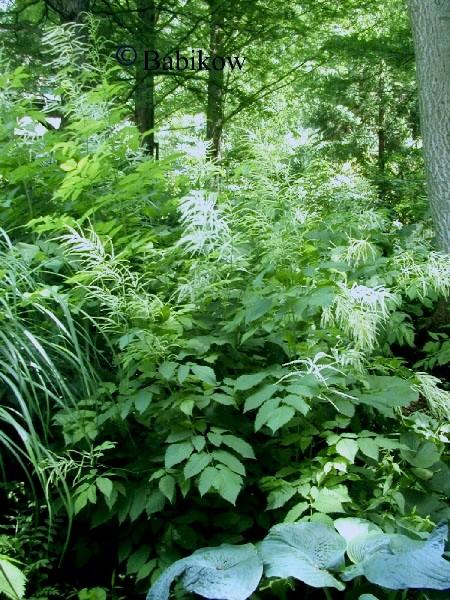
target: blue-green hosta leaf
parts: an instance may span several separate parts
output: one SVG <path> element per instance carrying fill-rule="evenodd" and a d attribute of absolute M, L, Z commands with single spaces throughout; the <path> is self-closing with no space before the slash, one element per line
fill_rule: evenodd
<path fill-rule="evenodd" d="M 355 538 L 362 536 L 366 536 L 371 533 L 382 533 L 382 529 L 375 524 L 367 520 L 358 518 L 348 517 L 350 518 L 339 518 L 334 521 L 334 526 L 341 536 L 348 542 L 349 542 Z"/>
<path fill-rule="evenodd" d="M 239 546 L 224 544 L 215 548 L 206 548 L 196 551 L 189 557 L 177 561 L 166 570 L 152 587 L 147 596 L 146 600 L 169 600 L 170 586 L 176 577 L 182 576 L 182 583 L 186 590 L 200 595 L 206 598 L 218 600 L 246 600 L 256 589 L 262 576 L 263 568 L 262 562 L 254 545 L 248 544 Z"/>
<path fill-rule="evenodd" d="M 370 582 L 389 589 L 426 588 L 442 590 L 450 588 L 450 563 L 443 558 L 444 547 L 448 534 L 448 528 L 445 523 L 437 526 L 426 541 L 417 541 L 398 534 L 376 534 L 368 535 L 365 539 L 355 538 L 352 542 L 352 560 L 361 559 L 358 563 L 348 568 L 343 572 L 342 577 L 346 582 L 360 575 L 364 575 Z"/>
<path fill-rule="evenodd" d="M 25 587 L 26 579 L 21 570 L 17 567 L 6 557 L 0 556 L 0 594 L 5 594 L 7 598 L 14 600 L 23 599 L 25 592 Z"/>
<path fill-rule="evenodd" d="M 265 568 L 265 574 L 269 577 L 293 577 L 313 587 L 334 587 L 340 590 L 344 590 L 344 585 L 332 576 L 327 570 L 339 566 L 342 561 L 346 547 L 346 541 L 330 527 L 319 523 L 294 523 L 278 525 L 272 528 L 268 535 L 261 544 L 261 552 Z"/>

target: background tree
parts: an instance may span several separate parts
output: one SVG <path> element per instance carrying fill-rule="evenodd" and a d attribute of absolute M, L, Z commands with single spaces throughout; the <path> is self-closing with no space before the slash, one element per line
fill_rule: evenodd
<path fill-rule="evenodd" d="M 446 0 L 409 0 L 409 9 L 413 33 L 416 57 L 418 90 L 429 199 L 439 248 L 445 252 L 450 252 L 450 2 Z"/>

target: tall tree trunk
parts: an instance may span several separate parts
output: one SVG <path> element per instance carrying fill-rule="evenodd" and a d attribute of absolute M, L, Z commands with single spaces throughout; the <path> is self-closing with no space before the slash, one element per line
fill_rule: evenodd
<path fill-rule="evenodd" d="M 409 10 L 415 49 L 422 135 L 427 176 L 429 201 L 439 247 L 442 251 L 450 252 L 450 0 L 409 0 Z"/>
<path fill-rule="evenodd" d="M 145 50 L 156 50 L 156 7 L 155 0 L 138 0 L 137 4 L 139 21 L 138 34 L 141 41 L 140 47 L 138 47 L 138 57 L 136 63 L 135 113 L 136 122 L 139 130 L 142 134 L 150 130 L 152 130 L 143 137 L 143 144 L 151 156 L 157 155 L 157 146 L 155 142 L 154 128 L 155 126 L 155 76 L 153 72 L 145 70 L 144 55 Z"/>
<path fill-rule="evenodd" d="M 212 63 L 213 56 L 223 56 L 224 48 L 224 4 L 223 0 L 208 0 L 210 15 L 210 45 L 209 52 L 211 57 L 207 93 L 207 125 L 206 138 L 213 143 L 209 154 L 212 159 L 217 159 L 220 153 L 220 147 L 223 125 L 224 99 L 224 69 L 214 70 Z"/>
<path fill-rule="evenodd" d="M 382 200 L 384 198 L 386 191 L 386 185 L 385 172 L 386 158 L 385 154 L 386 150 L 386 140 L 385 117 L 385 93 L 384 70 L 384 65 L 382 60 L 380 70 L 378 90 L 378 121 L 377 125 L 378 129 L 377 133 L 378 135 L 378 160 L 379 190 L 379 195 Z"/>
<path fill-rule="evenodd" d="M 68 22 L 83 23 L 83 14 L 89 10 L 90 0 L 61 0 L 60 4 L 63 22 Z"/>

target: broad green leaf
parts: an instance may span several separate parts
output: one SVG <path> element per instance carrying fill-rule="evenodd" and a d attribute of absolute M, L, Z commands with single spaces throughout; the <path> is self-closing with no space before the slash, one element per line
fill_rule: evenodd
<path fill-rule="evenodd" d="M 152 587 L 145 600 L 168 600 L 170 592 L 170 586 L 176 577 L 182 576 L 182 584 L 187 591 L 207 598 L 219 600 L 246 600 L 256 589 L 262 576 L 263 568 L 261 560 L 255 547 L 251 544 L 236 546 L 224 544 L 215 548 L 206 548 L 198 550 L 189 557 L 179 560 L 166 570 Z"/>
<path fill-rule="evenodd" d="M 173 379 L 177 365 L 177 363 L 169 361 L 165 361 L 167 362 L 162 363 L 159 368 L 159 372 L 164 379 L 169 380 Z"/>
<path fill-rule="evenodd" d="M 347 489 L 342 484 L 333 488 L 323 488 L 319 490 L 316 488 L 312 488 L 311 494 L 314 499 L 312 505 L 318 512 L 326 513 L 345 512 L 342 504 L 346 502 L 350 502 L 351 500 L 348 495 Z"/>
<path fill-rule="evenodd" d="M 275 409 L 269 416 L 266 420 L 266 424 L 272 431 L 274 433 L 291 420 L 295 415 L 295 411 L 292 407 L 286 406 L 282 406 Z"/>
<path fill-rule="evenodd" d="M 213 369 L 207 366 L 194 364 L 195 365 L 191 365 L 191 370 L 195 376 L 203 382 L 213 386 L 217 385 L 216 377 Z"/>
<path fill-rule="evenodd" d="M 255 455 L 253 450 L 251 446 L 244 440 L 235 436 L 231 435 L 222 435 L 222 442 L 234 450 L 239 454 L 245 458 L 251 459 L 255 459 Z"/>
<path fill-rule="evenodd" d="M 284 522 L 289 523 L 297 521 L 305 511 L 309 508 L 309 504 L 306 502 L 300 502 L 290 510 L 289 511 L 286 516 L 284 520 Z"/>
<path fill-rule="evenodd" d="M 218 486 L 216 488 L 221 496 L 232 504 L 235 505 L 237 497 L 243 485 L 243 481 L 241 476 L 235 473 L 227 467 L 219 464 L 218 469 L 220 473 L 219 482 Z"/>
<path fill-rule="evenodd" d="M 274 490 L 269 493 L 267 505 L 267 510 L 272 510 L 277 509 L 283 506 L 296 494 L 296 490 L 287 484 L 279 489 Z"/>
<path fill-rule="evenodd" d="M 302 397 L 297 395 L 290 394 L 282 399 L 282 402 L 292 407 L 303 415 L 306 416 L 310 409 L 310 407 Z"/>
<path fill-rule="evenodd" d="M 188 375 L 190 370 L 190 366 L 185 364 L 183 364 L 179 366 L 177 374 L 177 378 L 180 385 L 183 384 L 186 379 Z"/>
<path fill-rule="evenodd" d="M 271 398 L 278 388 L 277 384 L 266 384 L 259 390 L 250 396 L 245 400 L 244 408 L 244 412 L 258 408 L 267 400 Z"/>
<path fill-rule="evenodd" d="M 140 390 L 132 396 L 136 410 L 141 414 L 145 412 L 145 411 L 150 405 L 152 401 L 153 393 L 149 388 L 145 388 Z"/>
<path fill-rule="evenodd" d="M 1 556 L 0 559 L 0 593 L 2 593 L 12 600 L 24 599 L 26 579 L 22 571 L 5 557 Z"/>
<path fill-rule="evenodd" d="M 261 544 L 261 552 L 267 577 L 279 577 L 284 578 L 293 577 L 313 587 L 333 587 L 340 590 L 344 589 L 344 585 L 332 576 L 328 569 L 337 568 L 342 562 L 347 542 L 333 529 L 320 523 L 294 523 L 278 525 L 272 528 Z"/>
<path fill-rule="evenodd" d="M 412 465 L 419 468 L 426 469 L 440 461 L 440 452 L 434 443 L 430 441 L 423 441 L 416 450 L 401 450 L 401 456 L 405 459 Z"/>
<path fill-rule="evenodd" d="M 151 516 L 152 514 L 160 512 L 164 508 L 165 502 L 165 497 L 163 493 L 158 489 L 150 494 L 146 500 L 145 509 L 148 516 Z M 136 510 L 136 513 L 140 514 L 139 510 Z"/>
<path fill-rule="evenodd" d="M 358 445 L 355 440 L 343 438 L 336 445 L 336 450 L 338 454 L 346 458 L 352 463 L 354 463 L 355 457 L 357 453 L 358 449 Z"/>
<path fill-rule="evenodd" d="M 220 474 L 220 470 L 213 467 L 208 467 L 203 470 L 200 476 L 198 483 L 198 487 L 201 497 L 205 494 L 213 487 L 219 486 L 221 482 Z"/>
<path fill-rule="evenodd" d="M 418 399 L 418 392 L 414 390 L 411 384 L 401 378 L 394 376 L 379 376 L 374 375 L 366 377 L 371 391 L 369 391 L 358 394 L 351 392 L 357 396 L 359 401 L 375 408 L 388 417 L 394 417 L 393 408 L 407 406 Z"/>
<path fill-rule="evenodd" d="M 64 171 L 69 172 L 75 170 L 77 167 L 77 163 L 74 159 L 70 159 L 60 164 L 60 168 Z"/>
<path fill-rule="evenodd" d="M 221 404 L 227 406 L 235 406 L 235 402 L 234 397 L 223 393 L 213 393 L 210 398 L 219 404 Z"/>
<path fill-rule="evenodd" d="M 202 436 L 194 436 L 191 441 L 194 447 L 197 452 L 201 452 L 204 448 L 206 444 L 206 439 Z"/>
<path fill-rule="evenodd" d="M 245 475 L 245 467 L 235 456 L 230 453 L 226 451 L 221 450 L 217 450 L 212 453 L 213 458 L 218 461 L 222 463 L 228 467 L 233 471 L 241 475 Z"/>
<path fill-rule="evenodd" d="M 198 453 L 192 454 L 185 465 L 183 473 L 185 478 L 188 479 L 195 476 L 208 466 L 212 459 L 212 455 L 205 452 Z"/>
<path fill-rule="evenodd" d="M 165 455 L 165 467 L 170 468 L 179 463 L 189 458 L 193 451 L 193 444 L 189 441 L 168 445 Z"/>
<path fill-rule="evenodd" d="M 96 484 L 98 488 L 106 498 L 109 498 L 112 492 L 113 488 L 113 484 L 111 480 L 107 478 L 103 477 L 98 477 L 96 480 Z"/>
<path fill-rule="evenodd" d="M 379 457 L 379 447 L 377 443 L 374 439 L 366 437 L 367 438 L 358 438 L 357 443 L 360 450 L 363 454 L 377 461 Z"/>
<path fill-rule="evenodd" d="M 247 324 L 252 322 L 261 317 L 269 311 L 272 306 L 272 300 L 269 298 L 258 298 L 256 301 L 246 308 L 245 313 L 245 323 Z"/>
<path fill-rule="evenodd" d="M 259 373 L 250 374 L 246 375 L 242 375 L 236 379 L 235 384 L 235 389 L 238 390 L 243 391 L 247 390 L 256 386 L 264 379 L 269 375 L 265 372 Z"/>
<path fill-rule="evenodd" d="M 259 409 L 256 416 L 255 421 L 255 431 L 258 431 L 266 422 L 273 412 L 275 410 L 278 408 L 280 402 L 280 398 L 271 398 L 262 405 Z"/>
<path fill-rule="evenodd" d="M 137 573 L 142 566 L 146 563 L 150 555 L 150 548 L 146 545 L 142 545 L 138 550 L 131 554 L 127 561 L 126 569 L 128 574 L 132 574 Z"/>
<path fill-rule="evenodd" d="M 170 475 L 164 475 L 159 481 L 159 489 L 170 502 L 173 502 L 175 495 L 175 478 Z"/>

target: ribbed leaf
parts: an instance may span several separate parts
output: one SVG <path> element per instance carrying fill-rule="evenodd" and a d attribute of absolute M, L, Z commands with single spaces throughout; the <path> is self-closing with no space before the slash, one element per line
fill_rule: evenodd
<path fill-rule="evenodd" d="M 200 595 L 206 598 L 218 600 L 246 600 L 256 589 L 262 576 L 263 566 L 255 547 L 251 544 L 239 546 L 224 544 L 216 548 L 207 548 L 196 551 L 191 556 L 176 562 L 165 571 L 148 593 L 146 600 L 169 600 L 170 586 L 175 578 L 182 575 L 182 583 L 186 590 Z"/>
<path fill-rule="evenodd" d="M 426 541 L 417 541 L 398 534 L 370 534 L 365 538 L 356 538 L 350 542 L 348 552 L 352 560 L 360 560 L 357 564 L 350 567 L 343 572 L 342 577 L 346 582 L 360 575 L 364 575 L 370 582 L 389 589 L 424 588 L 443 590 L 450 588 L 450 563 L 443 558 L 444 547 L 448 534 L 448 528 L 446 524 L 440 524 L 430 535 Z"/>
<path fill-rule="evenodd" d="M 330 527 L 319 523 L 295 523 L 275 526 L 261 544 L 261 552 L 265 568 L 265 574 L 269 577 L 294 577 L 313 587 L 334 587 L 340 590 L 344 589 L 344 585 L 333 577 L 327 570 L 338 566 L 342 561 L 346 546 L 345 540 Z"/>

